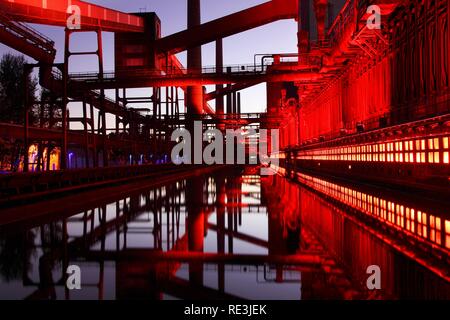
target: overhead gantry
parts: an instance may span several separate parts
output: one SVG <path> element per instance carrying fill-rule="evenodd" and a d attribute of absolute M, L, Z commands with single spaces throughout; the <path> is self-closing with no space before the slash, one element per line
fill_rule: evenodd
<path fill-rule="evenodd" d="M 84 30 L 94 30 L 101 29 L 107 32 L 144 32 L 144 22 L 141 17 L 78 0 L 0 0 L 0 7 L 4 13 L 6 13 L 15 21 L 57 26 L 66 28 L 68 19 L 72 14 L 77 13 L 78 7 L 80 10 L 80 28 Z"/>
<path fill-rule="evenodd" d="M 95 136 L 100 135 L 102 141 L 108 141 L 107 137 L 113 133 L 118 137 L 124 137 L 124 148 L 134 156 L 154 153 L 158 146 L 165 146 L 157 152 L 164 153 L 167 146 L 168 133 L 174 128 L 185 124 L 190 112 L 198 119 L 203 114 L 209 114 L 215 122 L 226 121 L 223 96 L 227 96 L 227 104 L 236 104 L 226 109 L 232 113 L 237 113 L 236 92 L 260 83 L 268 83 L 268 111 L 276 119 L 282 114 L 295 120 L 299 117 L 289 111 L 294 99 L 297 106 L 312 100 L 341 75 L 349 58 L 364 50 L 366 35 L 361 34 L 360 43 L 353 35 L 360 30 L 364 19 L 360 9 L 355 6 L 355 0 L 349 0 L 333 23 L 326 28 L 325 16 L 327 5 L 327 0 L 315 0 L 313 6 L 306 0 L 274 0 L 204 23 L 200 20 L 200 0 L 188 0 L 188 29 L 172 35 L 161 37 L 161 23 L 155 13 L 129 14 L 80 1 L 32 0 L 0 0 L 0 7 L 7 14 L 0 20 L 6 27 L 0 31 L 0 38 L 2 42 L 36 59 L 41 70 L 41 84 L 55 94 L 63 111 L 61 120 L 62 134 L 57 144 L 62 147 L 61 168 L 67 167 L 67 157 L 71 142 L 68 133 L 71 122 L 81 122 L 86 136 L 85 165 L 100 166 Z M 222 39 L 267 24 L 284 19 L 295 19 L 298 23 L 298 53 L 288 56 L 274 54 L 263 58 L 261 65 L 227 67 L 223 65 Z M 32 32 L 22 22 L 36 23 L 66 27 L 66 38 L 64 64 L 54 64 L 55 48 L 51 40 Z M 96 73 L 73 74 L 69 72 L 70 57 L 84 54 L 98 55 L 99 67 Z M 70 50 L 70 35 L 75 32 L 96 32 L 98 47 L 95 52 L 78 52 Z M 102 31 L 115 32 L 115 73 L 104 72 L 103 65 Z M 202 68 L 200 46 L 215 41 L 217 66 L 211 69 Z M 83 118 L 70 118 L 67 111 L 68 103 L 80 101 L 83 105 Z M 317 22 L 318 41 L 311 42 L 309 16 L 313 9 Z M 129 150 L 127 140 L 142 140 L 145 135 L 152 148 L 147 150 L 135 147 Z M 132 88 L 151 88 L 151 95 L 144 97 L 130 97 L 126 90 Z M 76 13 L 80 13 L 80 29 L 67 29 L 67 20 Z M 188 50 L 188 68 L 182 65 L 175 54 Z M 108 165 L 110 151 L 106 142 L 102 148 L 103 165 Z M 179 89 L 184 92 L 187 115 L 180 111 Z M 116 116 L 116 125 L 109 129 L 106 118 L 107 113 Z M 217 116 L 207 102 L 216 99 Z M 107 90 L 115 90 L 115 99 L 107 99 Z M 206 93 L 206 85 L 216 85 L 216 91 Z M 151 108 L 128 108 L 139 103 L 144 103 Z M 99 117 L 95 117 L 92 106 L 99 112 Z M 180 121 L 178 126 L 173 122 L 178 116 Z M 94 160 L 89 161 L 89 154 L 94 154 Z M 291 137 L 299 137 L 296 133 L 287 135 Z M 160 125 L 154 125 L 157 119 L 161 120 Z M 264 64 L 268 57 L 272 64 Z M 27 132 L 24 140 L 28 146 Z"/>

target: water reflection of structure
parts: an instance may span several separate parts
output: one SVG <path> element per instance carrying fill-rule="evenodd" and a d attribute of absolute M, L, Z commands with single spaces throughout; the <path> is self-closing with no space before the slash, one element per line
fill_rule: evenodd
<path fill-rule="evenodd" d="M 61 221 L 49 220 L 37 223 L 33 228 L 16 226 L 19 231 L 10 237 L 27 234 L 28 240 L 20 245 L 33 255 L 20 253 L 24 267 L 20 292 L 26 292 L 23 296 L 31 299 L 110 298 L 124 299 L 139 298 L 166 299 L 174 298 L 211 299 L 264 298 L 268 299 L 369 298 L 405 296 L 406 288 L 415 296 L 439 296 L 448 291 L 448 282 L 429 270 L 430 265 L 419 265 L 416 260 L 398 253 L 395 242 L 382 241 L 363 221 L 340 210 L 298 185 L 278 176 L 261 178 L 254 175 L 226 175 L 219 172 L 212 175 L 172 183 L 143 192 L 129 194 L 111 203 L 94 208 L 90 207 Z M 378 263 L 383 269 L 383 291 L 373 294 L 365 289 L 366 267 Z M 63 271 L 71 264 L 79 265 L 83 271 L 82 292 L 65 290 L 66 275 Z M 421 285 L 425 292 L 417 292 L 416 281 L 407 285 L 403 282 L 414 276 L 422 279 Z M 410 276 L 402 277 L 399 273 L 402 267 L 408 268 Z M 0 288 L 5 288 L 9 284 L 0 281 Z"/>
<path fill-rule="evenodd" d="M 412 199 L 406 195 L 367 186 L 356 186 L 344 181 L 323 177 L 315 177 L 306 173 L 287 171 L 278 167 L 279 172 L 302 184 L 308 188 L 296 188 L 289 197 L 299 199 L 302 223 L 312 228 L 330 252 L 334 253 L 340 263 L 345 266 L 348 272 L 363 281 L 368 277 L 362 271 L 364 266 L 379 265 L 384 272 L 383 287 L 395 296 L 402 297 L 418 297 L 448 298 L 450 294 L 449 262 L 450 250 L 450 225 L 448 208 L 445 204 L 417 197 Z"/>

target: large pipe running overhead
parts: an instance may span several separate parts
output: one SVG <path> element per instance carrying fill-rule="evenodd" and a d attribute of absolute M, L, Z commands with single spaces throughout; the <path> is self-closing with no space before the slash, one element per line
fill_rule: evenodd
<path fill-rule="evenodd" d="M 257 6 L 205 23 L 196 25 L 188 29 L 163 38 L 156 41 L 156 48 L 161 52 L 175 54 L 200 45 L 215 41 L 219 38 L 223 38 L 283 19 L 296 19 L 298 15 L 298 0 L 273 0 Z"/>

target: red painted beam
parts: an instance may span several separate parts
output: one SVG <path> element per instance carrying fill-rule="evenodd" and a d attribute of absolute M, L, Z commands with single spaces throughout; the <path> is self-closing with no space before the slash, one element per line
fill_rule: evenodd
<path fill-rule="evenodd" d="M 0 42 L 31 57 L 40 62 L 51 64 L 53 63 L 56 52 L 54 48 L 54 42 L 27 26 L 16 21 L 12 21 L 10 17 L 0 13 Z"/>
<path fill-rule="evenodd" d="M 231 93 L 246 89 L 259 84 L 260 83 L 240 83 L 235 85 L 234 85 L 229 88 L 225 87 L 220 90 L 218 90 L 208 93 L 204 96 L 205 101 L 210 101 L 216 99 L 216 98 L 224 96 Z"/>
<path fill-rule="evenodd" d="M 66 27 L 69 15 L 67 12 L 69 5 L 74 5 L 79 7 L 81 11 L 81 29 L 96 29 L 100 28 L 105 31 L 116 32 L 144 32 L 144 22 L 140 17 L 81 1 L 77 0 L 0 0 L 0 9 L 9 15 L 17 21 Z"/>
<path fill-rule="evenodd" d="M 273 0 L 266 3 L 214 20 L 175 34 L 166 37 L 156 41 L 156 48 L 162 52 L 173 54 L 181 52 L 193 47 L 201 45 L 236 34 L 267 24 L 280 20 L 287 19 L 295 19 L 298 15 L 298 0 Z"/>

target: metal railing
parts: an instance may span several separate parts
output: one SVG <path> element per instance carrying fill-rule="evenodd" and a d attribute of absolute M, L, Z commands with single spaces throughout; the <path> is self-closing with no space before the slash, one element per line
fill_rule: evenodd
<path fill-rule="evenodd" d="M 334 22 L 330 28 L 328 33 L 328 37 L 331 48 L 338 44 L 342 37 L 344 33 L 345 28 L 349 26 L 352 18 L 356 19 L 356 4 L 357 0 L 348 0 L 336 18 Z"/>
<path fill-rule="evenodd" d="M 185 68 L 181 69 L 178 66 L 161 69 L 136 69 L 124 71 L 110 71 L 103 73 L 102 79 L 105 81 L 113 80 L 117 78 L 124 78 L 129 77 L 131 72 L 133 77 L 137 78 L 154 77 L 190 77 L 193 75 L 221 76 L 225 74 L 241 75 L 246 74 L 264 74 L 268 70 L 266 65 L 261 66 L 250 64 L 238 65 L 224 66 L 222 69 L 215 66 L 209 66 L 197 69 L 189 69 Z M 71 73 L 69 76 L 70 79 L 76 81 L 96 81 L 100 80 L 100 74 L 97 72 L 88 72 L 86 73 Z"/>
<path fill-rule="evenodd" d="M 394 109 L 390 112 L 385 113 L 365 120 L 360 122 L 354 122 L 348 125 L 348 128 L 345 128 L 339 131 L 336 131 L 310 138 L 302 148 L 315 148 L 319 145 L 325 144 L 358 136 L 365 134 L 371 134 L 375 131 L 380 130 L 394 130 L 398 127 L 407 125 L 420 125 L 417 123 L 428 122 L 436 118 L 442 121 L 442 116 L 450 122 L 450 103 L 447 101 L 438 104 L 430 105 L 422 105 L 415 107 L 406 106 Z M 359 133 L 356 128 L 357 124 L 362 128 L 364 128 L 364 132 Z"/>
<path fill-rule="evenodd" d="M 211 119 L 222 120 L 258 120 L 272 118 L 276 118 L 275 116 L 271 116 L 266 113 L 252 113 L 230 114 L 218 114 L 210 115 L 206 114 L 198 115 L 191 115 L 184 113 L 176 115 L 167 115 L 149 116 L 148 119 L 154 119 L 160 121 L 166 121 L 170 120 L 177 121 L 183 121 L 188 119 L 191 120 L 198 120 L 198 121 Z"/>

